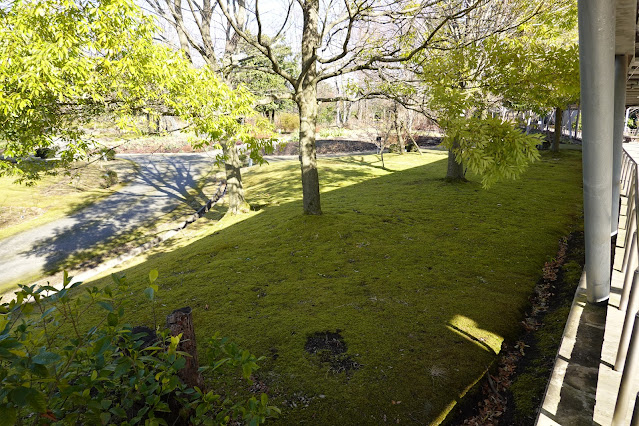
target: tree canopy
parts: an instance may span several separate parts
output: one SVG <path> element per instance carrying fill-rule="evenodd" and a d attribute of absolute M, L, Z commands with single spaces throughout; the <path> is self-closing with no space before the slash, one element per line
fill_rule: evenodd
<path fill-rule="evenodd" d="M 221 82 L 209 68 L 196 68 L 177 51 L 152 41 L 157 29 L 154 21 L 128 0 L 101 0 L 84 4 L 72 1 L 43 0 L 33 1 L 18 0 L 0 11 L 0 137 L 3 151 L 0 163 L 0 175 L 12 175 L 22 182 L 32 181 L 55 166 L 64 166 L 79 158 L 86 157 L 98 143 L 86 132 L 85 125 L 94 117 L 107 113 L 114 115 L 120 128 L 135 131 L 136 116 L 145 113 L 156 115 L 169 113 L 183 117 L 200 137 L 200 143 L 212 143 L 230 137 L 251 144 L 259 143 L 255 132 L 242 124 L 245 118 L 255 114 L 252 108 L 254 100 L 250 93 L 241 87 L 234 91 Z M 60 147 L 60 158 L 55 161 L 39 161 L 32 157 L 37 148 Z"/>

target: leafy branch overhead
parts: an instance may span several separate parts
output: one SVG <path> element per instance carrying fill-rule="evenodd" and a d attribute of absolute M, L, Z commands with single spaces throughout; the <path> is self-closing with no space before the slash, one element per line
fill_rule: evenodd
<path fill-rule="evenodd" d="M 142 113 L 157 115 L 170 113 L 182 116 L 207 143 L 213 143 L 225 138 L 243 141 L 255 145 L 259 144 L 258 135 L 242 125 L 240 119 L 254 115 L 251 95 L 244 89 L 231 90 L 206 68 L 196 69 L 180 53 L 153 41 L 157 28 L 152 18 L 144 15 L 137 6 L 126 0 L 100 1 L 85 4 L 69 1 L 41 0 L 34 2 L 18 0 L 0 13 L 0 140 L 3 140 L 0 175 L 13 175 L 20 181 L 31 181 L 55 166 L 66 166 L 74 160 L 87 156 L 98 143 L 87 134 L 84 127 L 92 118 L 106 113 L 114 115 L 120 128 L 129 131 L 137 131 L 135 117 Z M 55 161 L 38 161 L 32 157 L 37 148 L 61 147 L 59 159 Z"/>

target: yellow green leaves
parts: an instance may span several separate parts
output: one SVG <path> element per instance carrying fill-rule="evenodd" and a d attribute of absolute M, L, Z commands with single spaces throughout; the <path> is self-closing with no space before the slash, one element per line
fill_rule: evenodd
<path fill-rule="evenodd" d="M 509 123 L 496 118 L 472 118 L 459 118 L 446 121 L 446 135 L 441 144 L 448 149 L 452 149 L 457 161 L 462 163 L 471 170 L 480 175 L 484 188 L 488 188 L 498 181 L 517 178 L 523 173 L 530 163 L 540 158 L 536 145 L 541 143 L 539 135 L 527 135 Z M 459 147 L 454 147 L 455 140 Z"/>

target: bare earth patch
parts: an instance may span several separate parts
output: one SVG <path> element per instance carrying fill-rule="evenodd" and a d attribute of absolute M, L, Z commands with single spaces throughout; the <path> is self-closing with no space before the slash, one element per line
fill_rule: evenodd
<path fill-rule="evenodd" d="M 8 207 L 0 206 L 0 229 L 9 227 L 16 224 L 21 223 L 40 216 L 46 212 L 45 209 L 37 207 Z"/>

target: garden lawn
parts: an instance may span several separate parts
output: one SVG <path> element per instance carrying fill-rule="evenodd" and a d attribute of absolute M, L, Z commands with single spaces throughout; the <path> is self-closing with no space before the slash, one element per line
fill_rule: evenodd
<path fill-rule="evenodd" d="M 13 177 L 0 177 L 0 239 L 6 238 L 28 229 L 41 225 L 69 215 L 111 194 L 122 186 L 121 184 L 107 188 L 103 187 L 106 182 L 104 176 L 107 169 L 117 171 L 120 182 L 131 179 L 137 169 L 135 164 L 127 160 L 116 160 L 114 161 L 85 164 L 76 164 L 70 175 L 61 174 L 54 176 L 47 176 L 32 186 L 15 184 Z"/>
<path fill-rule="evenodd" d="M 149 269 L 159 269 L 157 304 L 160 324 L 171 310 L 191 305 L 199 344 L 218 331 L 252 352 L 266 357 L 255 379 L 259 390 L 267 390 L 272 403 L 282 408 L 282 417 L 273 424 L 352 425 L 394 423 L 430 424 L 442 421 L 459 398 L 476 382 L 495 359 L 504 339 L 514 339 L 520 331 L 520 322 L 542 268 L 557 250 L 559 238 L 582 225 L 581 152 L 571 151 L 554 156 L 547 152 L 520 180 L 498 184 L 484 191 L 475 176 L 467 184 L 445 184 L 446 154 L 439 152 L 422 155 L 386 155 L 386 170 L 376 156 L 319 160 L 323 216 L 302 215 L 299 163 L 291 161 L 253 169 L 244 174 L 247 194 L 256 211 L 200 227 L 199 238 L 170 252 L 154 254 L 145 262 L 124 271 L 135 287 L 128 313 L 131 324 L 153 325 L 153 316 L 142 295 Z M 327 353 L 311 354 L 305 350 L 308 337 L 325 331 L 341 334 L 348 349 L 333 366 Z M 223 392 L 248 392 L 248 384 L 218 380 Z M 99 312 L 86 317 L 87 324 L 95 321 Z M 345 372 L 341 366 L 358 367 Z"/>

